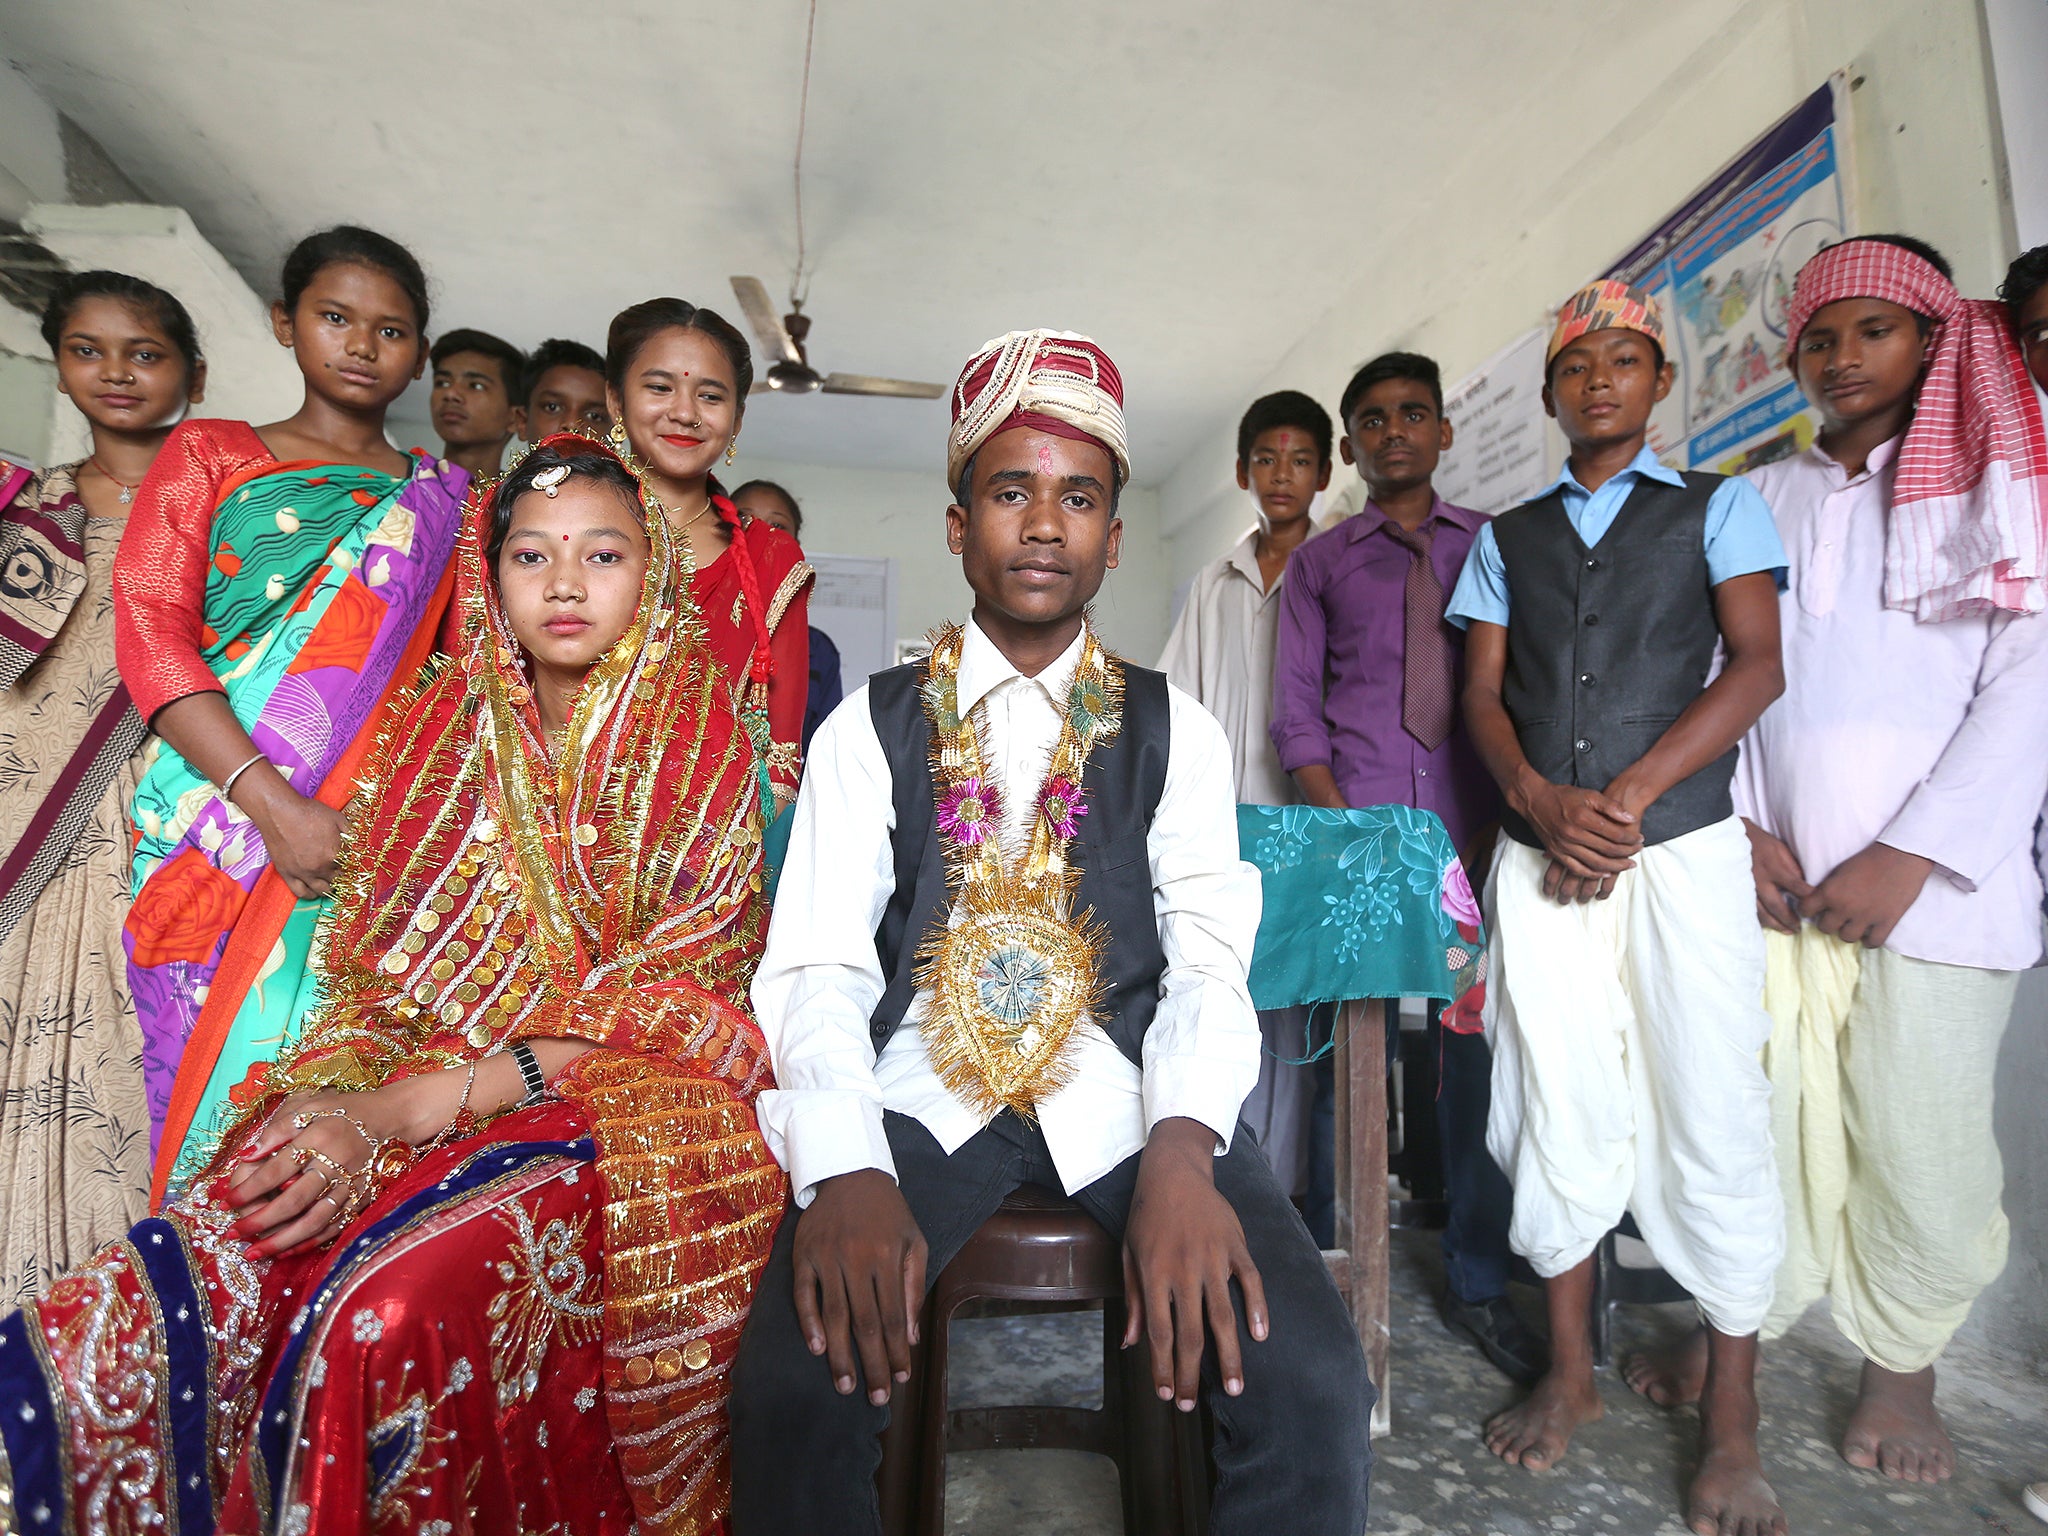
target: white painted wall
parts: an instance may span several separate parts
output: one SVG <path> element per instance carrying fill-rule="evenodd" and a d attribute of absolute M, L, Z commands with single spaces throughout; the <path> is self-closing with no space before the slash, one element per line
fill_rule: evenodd
<path fill-rule="evenodd" d="M 0 217 L 18 222 L 32 202 L 61 200 L 68 194 L 59 116 L 40 91 L 12 64 L 0 63 Z"/>
<path fill-rule="evenodd" d="M 2048 0 L 1984 0 L 1988 37 L 2003 133 L 2006 175 L 2018 245 L 2024 250 L 2048 241 L 2048 91 L 2042 88 L 2048 77 Z"/>
<path fill-rule="evenodd" d="M 2006 1209 L 2013 1231 L 2006 1271 L 1975 1306 L 1964 1333 L 2006 1354 L 2048 1365 L 2048 1112 L 2048 970 L 2035 970 L 2022 978 L 2018 1003 L 2000 1058 L 1995 1117 L 2006 1177 Z"/>
<path fill-rule="evenodd" d="M 804 509 L 806 547 L 823 553 L 890 556 L 898 561 L 899 638 L 917 637 L 940 622 L 965 618 L 972 600 L 956 559 L 946 549 L 942 512 L 951 500 L 938 467 L 928 474 L 795 463 L 748 456 L 743 435 L 741 455 L 720 477 L 728 486 L 761 477 L 787 486 Z M 1156 492 L 1137 486 L 1124 491 L 1119 508 L 1125 524 L 1122 566 L 1110 574 L 1094 609 L 1099 630 L 1107 644 L 1140 664 L 1153 665 L 1165 643 L 1172 584 L 1166 577 Z M 933 444 L 935 464 L 943 458 L 943 443 Z M 820 398 L 818 405 L 829 409 L 833 401 Z"/>
<path fill-rule="evenodd" d="M 1237 410 L 1263 392 L 1301 388 L 1334 409 L 1348 375 L 1369 356 L 1400 346 L 1437 358 L 1447 381 L 1461 377 L 1607 263 L 1839 67 L 1865 80 L 1852 97 L 1861 217 L 1865 230 L 1902 229 L 1931 239 L 1955 260 L 1964 290 L 1988 295 L 2009 259 L 1999 198 L 1978 0 L 1753 0 L 1669 78 L 1639 78 L 1639 103 L 1612 133 L 1587 145 L 1565 80 L 1557 81 L 1552 114 L 1517 120 L 1514 132 L 1549 139 L 1559 147 L 1553 175 L 1532 181 L 1509 167 L 1507 155 L 1436 168 L 1440 180 L 1416 191 L 1419 208 L 1342 206 L 1319 226 L 1319 237 L 1366 251 L 1350 291 L 1332 293 L 1329 310 L 1309 333 L 1282 346 L 1270 371 L 1245 383 Z M 1244 525 L 1233 475 L 1234 413 L 1220 419 L 1160 488 L 1170 581 L 1178 583 L 1227 547 Z"/>

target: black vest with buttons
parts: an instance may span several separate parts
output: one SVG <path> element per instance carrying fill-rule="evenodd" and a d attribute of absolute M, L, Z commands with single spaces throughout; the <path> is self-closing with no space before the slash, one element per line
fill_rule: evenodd
<path fill-rule="evenodd" d="M 1093 752 L 1082 778 L 1088 809 L 1069 848 L 1069 860 L 1082 871 L 1073 912 L 1077 919 L 1090 908 L 1109 933 L 1102 968 L 1105 996 L 1096 1019 L 1127 1058 L 1142 1065 L 1142 1039 L 1155 1014 L 1165 962 L 1155 914 L 1147 835 L 1164 788 L 1171 734 L 1165 675 L 1124 663 L 1123 722 L 1117 737 Z M 925 667 L 916 663 L 877 674 L 870 679 L 870 715 L 892 772 L 895 886 L 874 938 L 886 987 L 871 1019 L 871 1039 L 878 1055 L 904 1018 L 915 992 L 915 956 L 926 934 L 947 920 L 950 908 L 943 855 L 936 832 L 929 726 L 919 695 Z"/>
<path fill-rule="evenodd" d="M 1589 550 L 1571 524 L 1560 490 L 1507 512 L 1492 523 L 1509 590 L 1508 648 L 1502 697 L 1530 765 L 1550 782 L 1600 790 L 1645 753 L 1704 689 L 1720 635 L 1710 588 L 1704 536 L 1708 503 L 1722 476 L 1687 472 L 1682 487 L 1639 477 L 1600 543 Z M 1733 749 L 1660 796 L 1645 815 L 1642 830 L 1647 844 L 1663 843 L 1732 815 Z M 1529 846 L 1541 845 L 1533 829 L 1510 809 L 1502 822 L 1509 835 Z"/>

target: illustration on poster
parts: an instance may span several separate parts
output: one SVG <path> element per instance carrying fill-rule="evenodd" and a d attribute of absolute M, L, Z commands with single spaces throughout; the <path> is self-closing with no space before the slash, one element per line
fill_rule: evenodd
<path fill-rule="evenodd" d="M 1856 227 L 1851 207 L 1845 84 L 1839 77 L 1821 88 L 1709 182 L 1610 270 L 1660 297 L 1670 321 L 1667 355 L 1677 374 L 1675 386 L 1651 422 L 1650 443 L 1668 463 L 1734 474 L 1797 452 L 1812 442 L 1814 422 L 1787 369 L 1786 318 L 1793 277 L 1807 258 Z"/>

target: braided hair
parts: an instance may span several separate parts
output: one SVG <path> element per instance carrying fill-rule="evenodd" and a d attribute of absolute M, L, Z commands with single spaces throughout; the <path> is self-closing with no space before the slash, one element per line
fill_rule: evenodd
<path fill-rule="evenodd" d="M 708 484 L 717 515 L 731 535 L 731 554 L 736 556 L 744 603 L 755 634 L 755 645 L 749 667 L 750 682 L 761 690 L 761 703 L 765 706 L 766 692 L 774 673 L 766 604 L 761 593 L 759 572 L 743 537 L 739 513 L 730 498 L 714 477 Z"/>

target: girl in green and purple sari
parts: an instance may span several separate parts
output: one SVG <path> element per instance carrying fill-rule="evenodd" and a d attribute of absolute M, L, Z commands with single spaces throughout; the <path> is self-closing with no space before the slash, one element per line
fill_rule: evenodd
<path fill-rule="evenodd" d="M 138 494 L 114 572 L 118 663 L 138 709 L 162 741 L 133 800 L 135 904 L 123 935 L 143 1041 L 159 1197 L 200 1162 L 229 1113 L 227 1089 L 289 1046 L 316 997 L 307 960 L 330 887 L 351 782 L 394 694 L 410 685 L 432 650 L 448 597 L 467 473 L 385 441 L 385 412 L 425 365 L 428 309 L 423 273 L 403 247 L 370 231 L 344 225 L 307 238 L 288 257 L 272 321 L 279 344 L 292 348 L 305 380 L 304 402 L 292 417 L 260 428 L 223 419 L 186 422 L 172 433 Z"/>

